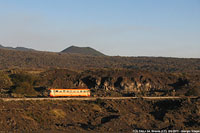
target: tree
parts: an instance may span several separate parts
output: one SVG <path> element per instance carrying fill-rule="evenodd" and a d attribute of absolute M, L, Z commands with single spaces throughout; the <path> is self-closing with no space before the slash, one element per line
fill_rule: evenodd
<path fill-rule="evenodd" d="M 27 82 L 23 82 L 19 83 L 19 84 L 13 91 L 14 93 L 19 94 L 26 96 L 36 96 L 37 94 L 37 92 L 36 92 L 31 84 Z"/>
<path fill-rule="evenodd" d="M 12 76 L 12 78 L 14 85 L 14 90 L 13 88 L 12 92 L 18 94 L 25 96 L 36 96 L 37 94 L 37 92 L 35 91 L 33 86 L 35 79 L 33 76 L 27 74 L 21 73 L 17 74 L 16 74 Z"/>
<path fill-rule="evenodd" d="M 0 72 L 0 89 L 6 88 L 10 88 L 12 86 L 12 82 L 7 74 L 6 74 L 2 72 Z"/>

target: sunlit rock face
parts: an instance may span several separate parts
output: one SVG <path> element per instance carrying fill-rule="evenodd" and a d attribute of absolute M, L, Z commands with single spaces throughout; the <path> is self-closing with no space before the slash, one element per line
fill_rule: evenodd
<path fill-rule="evenodd" d="M 102 89 L 106 91 L 114 90 L 130 92 L 139 93 L 142 91 L 147 91 L 145 92 L 151 91 L 152 87 L 154 86 L 153 83 L 147 80 L 142 80 L 138 78 L 140 77 L 133 79 L 135 78 L 123 77 L 119 76 L 121 77 L 88 77 L 83 79 L 83 81 L 80 81 L 79 84 L 81 86 L 87 86 L 88 88 L 95 89 Z"/>

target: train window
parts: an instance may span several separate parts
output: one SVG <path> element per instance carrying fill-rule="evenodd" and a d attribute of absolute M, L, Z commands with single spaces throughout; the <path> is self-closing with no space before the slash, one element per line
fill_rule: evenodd
<path fill-rule="evenodd" d="M 82 91 L 79 92 L 82 93 Z"/>
<path fill-rule="evenodd" d="M 58 92 L 58 90 L 55 91 Z"/>
<path fill-rule="evenodd" d="M 65 90 L 62 91 L 65 92 Z"/>

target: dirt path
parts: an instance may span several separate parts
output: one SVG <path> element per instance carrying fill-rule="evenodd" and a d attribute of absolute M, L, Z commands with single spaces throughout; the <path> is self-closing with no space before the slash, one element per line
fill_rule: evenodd
<path fill-rule="evenodd" d="M 0 98 L 0 100 L 7 101 L 22 101 L 35 100 L 33 101 L 40 100 L 86 100 L 90 101 L 94 100 L 93 101 L 98 99 L 107 100 L 116 100 L 131 99 L 140 99 L 153 100 L 168 99 L 180 99 L 187 98 L 191 99 L 200 98 L 196 96 L 197 97 L 84 97 L 86 98 L 80 97 L 82 98 L 77 97 L 73 97 L 59 98 L 60 97 L 56 98 Z"/>

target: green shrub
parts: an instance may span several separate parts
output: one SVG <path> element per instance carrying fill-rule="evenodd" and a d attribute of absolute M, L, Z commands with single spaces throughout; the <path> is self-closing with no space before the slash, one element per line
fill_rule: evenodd
<path fill-rule="evenodd" d="M 12 78 L 12 80 L 14 84 L 12 92 L 13 93 L 19 94 L 25 96 L 36 96 L 37 94 L 37 93 L 34 88 L 33 86 L 35 81 L 35 77 L 29 74 L 21 73 L 17 73 L 19 74 L 15 74 L 11 76 Z"/>
<path fill-rule="evenodd" d="M 26 96 L 36 96 L 37 94 L 37 92 L 36 92 L 31 84 L 27 82 L 21 82 L 20 85 L 19 83 L 17 87 L 16 85 L 16 87 L 13 91 L 13 93 L 20 94 Z"/>
<path fill-rule="evenodd" d="M 2 72 L 0 72 L 0 89 L 5 88 L 10 88 L 12 86 L 12 82 L 8 75 Z"/>
<path fill-rule="evenodd" d="M 23 73 L 17 73 L 19 74 L 15 74 L 11 76 L 12 78 L 12 80 L 16 87 L 17 86 L 21 83 L 24 82 L 30 83 L 28 84 L 33 85 L 35 80 L 35 77 L 29 74 Z"/>

